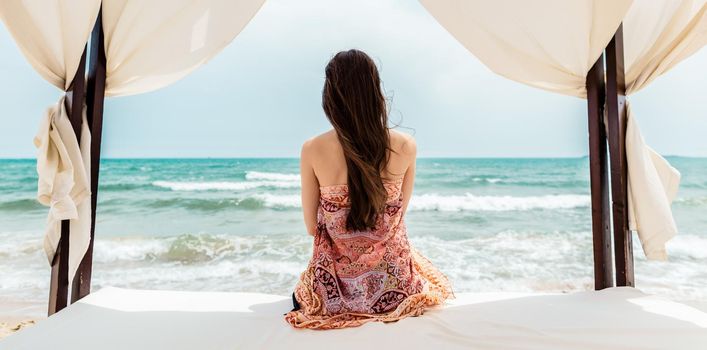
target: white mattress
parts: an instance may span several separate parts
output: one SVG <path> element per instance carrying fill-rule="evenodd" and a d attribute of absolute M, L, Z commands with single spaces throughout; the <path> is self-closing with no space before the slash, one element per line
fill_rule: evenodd
<path fill-rule="evenodd" d="M 597 292 L 581 292 L 570 294 L 510 294 L 506 293 L 460 294 L 445 307 L 428 311 L 425 315 L 389 324 L 370 323 L 358 328 L 328 331 L 295 330 L 283 321 L 282 315 L 292 307 L 290 297 L 245 293 L 152 291 L 111 288 L 103 288 L 55 315 L 0 342 L 0 349 L 299 349 L 452 349 L 456 348 L 497 349 L 707 349 L 707 313 L 688 306 L 645 294 L 634 288 L 615 288 Z"/>

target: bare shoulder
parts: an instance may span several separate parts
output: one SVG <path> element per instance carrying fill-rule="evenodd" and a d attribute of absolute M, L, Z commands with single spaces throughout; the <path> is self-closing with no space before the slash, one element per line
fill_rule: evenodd
<path fill-rule="evenodd" d="M 303 157 L 319 154 L 324 151 L 331 148 L 337 141 L 336 134 L 334 130 L 330 130 L 319 135 L 317 135 L 308 139 L 303 143 L 301 152 Z"/>
<path fill-rule="evenodd" d="M 416 142 L 413 136 L 409 134 L 395 130 L 390 130 L 391 143 L 391 147 L 395 152 L 406 156 L 410 156 L 415 157 L 417 149 Z"/>

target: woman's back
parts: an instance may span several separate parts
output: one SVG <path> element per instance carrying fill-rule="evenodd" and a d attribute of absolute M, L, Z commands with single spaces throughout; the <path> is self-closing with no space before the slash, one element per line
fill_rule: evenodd
<path fill-rule="evenodd" d="M 328 185 L 319 186 L 319 204 L 317 209 L 312 258 L 307 269 L 302 275 L 294 294 L 302 308 L 289 313 L 286 317 L 287 321 L 296 327 L 326 329 L 356 326 L 369 321 L 395 321 L 408 316 L 419 316 L 426 307 L 442 303 L 451 293 L 451 288 L 445 276 L 441 273 L 425 258 L 410 246 L 404 221 L 404 178 L 382 180 L 387 194 L 385 206 L 377 218 L 374 226 L 363 230 L 354 230 L 347 227 L 347 218 L 351 207 L 348 184 L 335 183 L 336 168 L 327 172 L 331 177 Z"/>
<path fill-rule="evenodd" d="M 309 152 L 312 160 L 312 166 L 320 186 L 327 186 L 347 183 L 347 165 L 342 146 L 334 129 L 308 140 L 305 144 L 303 152 Z M 394 130 L 390 130 L 390 147 L 391 149 L 385 171 L 380 176 L 385 179 L 391 180 L 403 178 L 407 170 L 414 165 L 415 159 L 416 147 L 414 139 L 408 135 Z"/>
<path fill-rule="evenodd" d="M 369 57 L 360 51 L 350 50 L 336 55 L 325 69 L 327 77 L 323 94 L 323 108 L 334 129 L 304 142 L 301 155 L 302 207 L 307 232 L 314 236 L 313 253 L 307 268 L 302 274 L 293 294 L 295 309 L 286 315 L 286 320 L 295 327 L 325 329 L 356 326 L 369 321 L 394 321 L 408 316 L 419 315 L 428 307 L 440 304 L 452 293 L 446 277 L 409 245 L 404 219 L 414 182 L 416 146 L 411 136 L 388 129 L 386 105 L 375 65 Z"/>

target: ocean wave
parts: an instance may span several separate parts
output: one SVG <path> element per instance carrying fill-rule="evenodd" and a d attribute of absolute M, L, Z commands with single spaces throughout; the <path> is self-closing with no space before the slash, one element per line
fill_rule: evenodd
<path fill-rule="evenodd" d="M 306 262 L 311 252 L 311 238 L 303 232 L 294 232 L 290 234 L 254 235 L 235 235 L 203 233 L 158 237 L 106 237 L 96 241 L 94 258 L 97 263 L 111 264 L 115 263 L 141 262 L 193 264 L 224 260 L 238 261 L 245 259 L 283 261 L 299 261 Z M 458 239 L 443 239 L 429 235 L 416 235 L 410 237 L 411 242 L 420 250 L 434 258 L 447 257 L 447 262 L 457 262 L 462 265 L 472 262 L 479 263 L 484 259 L 492 259 L 482 252 L 495 251 L 499 260 L 510 258 L 502 252 L 518 254 L 517 259 L 535 260 L 564 259 L 568 252 L 587 245 L 586 255 L 591 256 L 591 234 L 587 232 L 552 232 L 516 231 L 510 230 L 492 234 L 476 235 Z M 707 239 L 696 237 L 682 245 L 692 243 L 707 244 Z M 682 255 L 683 250 L 679 248 L 673 253 Z"/>
<path fill-rule="evenodd" d="M 275 195 L 264 193 L 237 198 L 169 198 L 144 201 L 140 204 L 149 208 L 160 209 L 181 208 L 189 210 L 212 211 L 235 209 L 245 210 L 272 209 L 300 208 L 300 195 Z"/>
<path fill-rule="evenodd" d="M 301 208 L 301 196 L 297 194 L 283 195 L 265 193 L 254 195 L 254 198 L 262 202 L 265 207 L 270 208 Z"/>
<path fill-rule="evenodd" d="M 300 175 L 298 174 L 275 173 L 269 172 L 247 171 L 245 178 L 248 180 L 260 180 L 277 181 L 300 182 Z"/>
<path fill-rule="evenodd" d="M 683 188 L 688 188 L 703 189 L 707 189 L 707 182 L 703 182 L 692 180 L 694 181 L 683 181 L 680 183 L 680 187 Z"/>
<path fill-rule="evenodd" d="M 486 182 L 492 184 L 498 183 L 504 181 L 503 179 L 499 178 L 489 178 L 479 177 L 476 177 L 472 178 L 473 183 L 474 182 Z"/>
<path fill-rule="evenodd" d="M 156 181 L 151 184 L 157 187 L 166 188 L 175 191 L 239 191 L 263 187 L 282 188 L 295 188 L 300 186 L 299 182 L 285 181 L 233 181 L 211 182 L 183 182 L 161 181 Z"/>
<path fill-rule="evenodd" d="M 677 198 L 674 202 L 676 203 L 674 204 L 690 207 L 696 207 L 707 206 L 707 197 L 683 197 L 681 198 Z"/>
<path fill-rule="evenodd" d="M 591 198 L 587 195 L 555 195 L 520 197 L 506 196 L 476 196 L 471 194 L 459 195 L 421 194 L 413 196 L 409 205 L 409 211 L 440 211 L 444 212 L 467 211 L 516 211 L 569 209 L 589 207 Z M 280 194 L 263 192 L 240 197 L 228 198 L 177 198 L 159 199 L 146 202 L 145 205 L 152 208 L 168 208 L 175 207 L 193 210 L 216 210 L 239 209 L 253 210 L 270 208 L 271 209 L 301 209 L 301 196 L 297 194 Z"/>
<path fill-rule="evenodd" d="M 412 197 L 409 206 L 410 210 L 427 211 L 520 211 L 540 209 L 568 209 L 586 207 L 590 205 L 590 197 L 587 195 L 554 195 L 521 197 L 505 196 L 478 196 L 468 193 L 465 195 L 455 195 L 447 196 L 435 194 L 421 194 Z"/>
<path fill-rule="evenodd" d="M 502 185 L 507 186 L 530 187 L 563 188 L 587 188 L 589 184 L 587 180 L 579 179 L 563 179 L 559 178 L 547 179 L 537 179 L 537 180 L 525 178 L 512 178 L 488 176 L 471 177 L 471 181 L 465 180 L 455 181 L 454 184 L 463 188 L 465 186 L 470 187 L 482 185 L 494 185 L 498 186 Z"/>
<path fill-rule="evenodd" d="M 37 200 L 33 198 L 34 199 L 21 199 L 13 200 L 2 202 L 0 202 L 0 210 L 5 211 L 19 211 L 36 210 L 44 208 Z"/>
<path fill-rule="evenodd" d="M 703 259 L 707 260 L 707 237 L 698 235 L 684 234 L 680 234 L 666 243 L 666 250 L 671 258 L 676 257 L 683 259 L 699 260 Z M 640 250 L 638 255 L 641 255 Z"/>
<path fill-rule="evenodd" d="M 97 262 L 108 263 L 120 261 L 152 261 L 190 263 L 204 262 L 214 260 L 234 247 L 228 239 L 213 235 L 205 234 L 185 234 L 179 236 L 148 239 L 140 238 L 123 238 L 98 241 L 95 248 L 96 249 L 95 258 Z"/>
<path fill-rule="evenodd" d="M 99 191 L 125 191 L 137 189 L 141 188 L 147 185 L 135 182 L 128 183 L 126 182 L 114 182 L 112 183 L 99 183 Z"/>
<path fill-rule="evenodd" d="M 182 208 L 190 210 L 213 211 L 232 209 L 240 209 L 251 210 L 262 209 L 266 207 L 261 201 L 255 198 L 233 199 L 228 198 L 214 199 L 188 198 L 171 198 L 167 199 L 159 199 L 145 202 L 144 205 L 151 208 L 159 209 Z"/>
<path fill-rule="evenodd" d="M 227 259 L 236 260 L 252 258 L 257 259 L 281 260 L 294 259 L 306 260 L 306 253 L 312 241 L 306 234 L 278 235 L 259 235 L 249 236 L 219 235 L 202 233 L 200 234 L 184 234 L 176 236 L 154 237 L 106 238 L 96 242 L 94 260 L 100 263 L 133 262 L 146 261 L 168 263 L 192 264 Z"/>
<path fill-rule="evenodd" d="M 6 231 L 0 233 L 0 266 L 3 263 L 18 260 L 22 260 L 22 256 L 33 255 L 41 251 L 43 255 L 42 235 L 36 232 L 30 231 Z"/>
<path fill-rule="evenodd" d="M 34 175 L 30 176 L 25 176 L 16 178 L 8 177 L 6 181 L 9 181 L 17 183 L 26 184 L 36 184 L 38 180 L 38 177 Z"/>
<path fill-rule="evenodd" d="M 98 282 L 144 288 L 168 287 L 180 289 L 204 289 L 257 291 L 288 295 L 311 255 L 311 238 L 303 233 L 294 233 L 289 235 L 264 235 L 242 236 L 214 235 L 183 235 L 162 239 L 159 246 L 143 252 L 142 258 L 133 256 L 129 251 L 124 252 L 124 259 L 98 261 L 97 269 L 106 270 Z M 505 291 L 546 292 L 589 290 L 593 289 L 591 232 L 579 231 L 544 232 L 508 230 L 496 233 L 448 240 L 429 235 L 414 235 L 410 237 L 411 243 L 449 277 L 456 291 L 463 292 Z M 634 243 L 638 279 L 643 290 L 681 297 L 705 298 L 703 287 L 707 279 L 701 272 L 706 258 L 707 236 L 683 235 L 672 240 L 667 246 L 671 261 L 666 263 L 648 262 L 642 255 L 638 241 Z M 119 266 L 137 267 L 126 272 Z M 674 288 L 677 282 L 680 286 L 679 291 Z"/>
<path fill-rule="evenodd" d="M 299 228 L 288 234 L 238 235 L 216 234 L 187 234 L 167 236 L 138 236 L 118 237 L 104 236 L 96 241 L 94 256 L 95 286 L 114 285 L 131 288 L 197 290 L 255 291 L 288 295 L 311 256 L 312 239 Z M 590 231 L 555 231 L 551 232 L 506 230 L 497 233 L 472 234 L 454 239 L 443 239 L 434 235 L 416 234 L 410 236 L 410 243 L 447 275 L 457 292 L 520 291 L 564 291 L 592 289 L 592 240 Z M 707 256 L 707 236 L 684 234 L 672 239 L 667 246 L 670 262 L 648 262 L 643 256 L 637 239 L 634 244 L 637 278 L 643 290 L 684 298 L 704 299 L 707 294 L 703 288 L 707 278 L 702 272 Z M 45 295 L 49 280 L 40 235 L 29 232 L 0 233 L 0 256 L 6 257 L 7 265 L 0 292 L 9 295 L 36 295 L 39 301 Z"/>

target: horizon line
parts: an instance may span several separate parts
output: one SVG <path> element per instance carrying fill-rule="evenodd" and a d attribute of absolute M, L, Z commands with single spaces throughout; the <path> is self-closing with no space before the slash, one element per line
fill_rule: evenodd
<path fill-rule="evenodd" d="M 299 157 L 275 156 L 247 156 L 225 157 L 211 157 L 207 156 L 201 157 L 175 157 L 171 156 L 149 157 L 101 157 L 101 160 L 178 160 L 219 160 L 242 159 L 299 159 Z M 588 158 L 588 155 L 581 155 L 579 156 L 427 156 L 417 157 L 417 159 L 579 159 Z M 683 158 L 706 159 L 707 156 L 666 155 L 662 155 L 663 157 L 676 158 Z M 36 160 L 36 158 L 20 157 L 0 157 L 0 161 L 11 160 Z"/>

